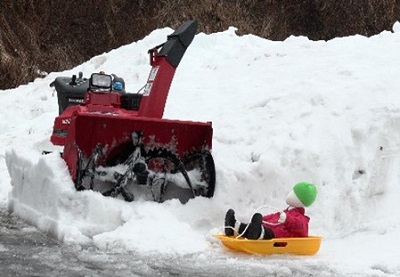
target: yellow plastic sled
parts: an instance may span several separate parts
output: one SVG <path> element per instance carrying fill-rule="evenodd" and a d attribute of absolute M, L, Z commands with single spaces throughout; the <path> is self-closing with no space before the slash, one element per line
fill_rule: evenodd
<path fill-rule="evenodd" d="M 237 251 L 252 254 L 268 255 L 275 254 L 284 254 L 307 255 L 313 255 L 317 253 L 320 247 L 321 241 L 321 237 L 317 236 L 313 236 L 298 238 L 279 238 L 268 240 L 250 240 L 243 238 L 230 237 L 223 235 L 214 235 L 228 248 Z"/>

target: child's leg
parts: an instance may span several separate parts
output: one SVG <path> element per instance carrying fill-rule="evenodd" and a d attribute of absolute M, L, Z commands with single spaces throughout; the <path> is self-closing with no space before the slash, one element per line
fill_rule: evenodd
<path fill-rule="evenodd" d="M 249 224 L 240 223 L 235 217 L 235 213 L 233 209 L 229 209 L 226 214 L 225 219 L 225 234 L 228 236 L 241 235 L 245 238 L 257 240 L 255 239 L 270 239 L 275 237 L 273 231 L 266 227 L 262 226 L 262 215 L 258 213 L 254 214 Z"/>
<path fill-rule="evenodd" d="M 253 215 L 253 216 L 244 235 L 246 238 L 255 240 L 262 239 L 271 239 L 275 237 L 273 231 L 269 228 L 263 226 L 262 223 L 262 216 L 259 212 Z"/>
<path fill-rule="evenodd" d="M 226 214 L 225 217 L 225 225 L 224 223 L 225 229 L 225 234 L 228 236 L 232 236 L 238 233 L 239 231 L 240 222 L 237 221 L 235 217 L 235 213 L 233 209 L 229 209 Z"/>

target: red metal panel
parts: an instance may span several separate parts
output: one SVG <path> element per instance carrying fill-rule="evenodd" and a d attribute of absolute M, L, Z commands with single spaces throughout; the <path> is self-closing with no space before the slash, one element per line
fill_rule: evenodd
<path fill-rule="evenodd" d="M 75 141 L 67 140 L 67 143 L 76 143 L 84 153 L 86 155 L 90 155 L 97 143 L 101 143 L 104 148 L 108 149 L 116 147 L 120 144 L 130 140 L 131 133 L 139 131 L 143 133 L 143 143 L 148 147 L 161 147 L 170 149 L 173 152 L 180 154 L 196 149 L 207 148 L 211 149 L 212 139 L 212 128 L 210 123 L 162 119 L 155 119 L 140 117 L 133 118 L 122 115 L 105 115 L 89 114 L 85 113 L 77 117 L 73 128 L 81 131 L 75 133 Z"/>
<path fill-rule="evenodd" d="M 77 162 L 76 155 L 76 146 L 80 149 L 86 158 L 90 156 L 98 143 L 100 143 L 103 149 L 103 156 L 99 163 L 112 159 L 116 157 L 131 154 L 122 152 L 128 151 L 130 143 L 131 132 L 139 132 L 143 133 L 143 143 L 146 148 L 162 148 L 167 149 L 178 156 L 182 156 L 192 151 L 212 148 L 212 137 L 213 131 L 211 122 L 199 122 L 161 119 L 138 117 L 132 117 L 128 114 L 107 114 L 89 113 L 85 112 L 72 119 L 68 130 L 68 134 L 65 141 L 64 156 L 73 177 L 75 176 Z"/>

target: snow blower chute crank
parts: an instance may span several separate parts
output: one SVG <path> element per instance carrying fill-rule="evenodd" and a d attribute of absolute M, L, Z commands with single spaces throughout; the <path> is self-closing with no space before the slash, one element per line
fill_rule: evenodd
<path fill-rule="evenodd" d="M 150 199 L 161 202 L 167 199 L 178 198 L 183 203 L 197 196 L 212 197 L 215 189 L 215 165 L 211 154 L 212 142 L 212 123 L 175 120 L 162 118 L 169 90 L 175 71 L 188 47 L 194 38 L 197 28 L 197 21 L 187 21 L 167 37 L 166 42 L 149 50 L 151 69 L 147 82 L 143 90 L 137 93 L 126 93 L 124 78 L 102 73 L 93 73 L 89 79 L 83 77 L 82 72 L 78 76 L 66 77 L 58 77 L 49 85 L 56 88 L 59 106 L 59 115 L 55 120 L 51 140 L 53 144 L 63 146 L 62 156 L 66 163 L 77 190 L 90 189 L 100 191 L 103 195 L 116 197 L 120 195 L 127 201 L 134 200 L 136 193 L 146 192 Z"/>

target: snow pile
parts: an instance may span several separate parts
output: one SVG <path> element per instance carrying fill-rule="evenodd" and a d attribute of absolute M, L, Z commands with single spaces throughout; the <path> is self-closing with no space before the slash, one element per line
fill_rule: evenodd
<path fill-rule="evenodd" d="M 0 92 L 5 107 L 1 113 L 0 133 L 2 141 L 0 160 L 7 160 L 1 165 L 0 200 L 22 218 L 68 242 L 81 243 L 92 241 L 104 249 L 119 247 L 150 255 L 156 253 L 162 257 L 192 255 L 197 259 L 229 261 L 231 255 L 211 235 L 218 232 L 227 208 L 234 208 L 240 220 L 247 221 L 258 208 L 266 205 L 272 207 L 261 211 L 266 213 L 285 208 L 284 199 L 294 184 L 300 181 L 312 181 L 319 189 L 318 200 L 307 211 L 311 218 L 310 233 L 325 237 L 319 253 L 312 257 L 273 257 L 269 259 L 240 257 L 248 267 L 267 267 L 269 273 L 289 276 L 295 272 L 321 275 L 394 276 L 400 274 L 400 268 L 396 259 L 400 252 L 392 246 L 400 242 L 398 235 L 400 224 L 395 211 L 398 207 L 400 147 L 400 66 L 400 26 L 398 21 L 393 27 L 393 32 L 384 32 L 370 38 L 355 36 L 324 41 L 311 41 L 304 37 L 291 37 L 279 43 L 250 35 L 238 37 L 233 27 L 222 33 L 197 35 L 178 68 L 171 88 L 164 117 L 200 121 L 212 121 L 214 130 L 213 152 L 217 173 L 216 197 L 209 199 L 192 199 L 184 206 L 174 199 L 161 204 L 141 201 L 129 203 L 104 197 L 93 191 L 76 192 L 63 162 L 57 152 L 47 156 L 40 155 L 43 146 L 47 144 L 58 108 L 48 84 L 57 76 L 67 76 L 82 71 L 86 77 L 95 71 L 103 70 L 124 77 L 129 92 L 137 92 L 146 81 L 149 70 L 147 50 L 165 40 L 171 29 L 156 30 L 144 39 L 96 57 L 70 71 L 49 74 L 46 78 L 18 88 Z M 289 267 L 287 259 L 295 260 Z"/>
<path fill-rule="evenodd" d="M 99 193 L 91 193 L 89 194 L 85 191 L 81 193 L 77 193 L 71 180 L 64 162 L 60 157 L 60 153 L 56 152 L 48 155 L 40 155 L 36 152 L 29 153 L 29 149 L 24 149 L 23 153 L 31 154 L 25 157 L 18 156 L 16 150 L 11 151 L 7 153 L 7 158 L 10 175 L 17 177 L 11 180 L 14 185 L 9 196 L 8 208 L 41 229 L 47 231 L 60 239 L 71 240 L 85 239 L 96 234 L 113 230 L 124 223 L 121 218 L 116 216 L 123 213 L 124 206 L 117 199 L 107 198 L 105 201 L 103 196 Z"/>

